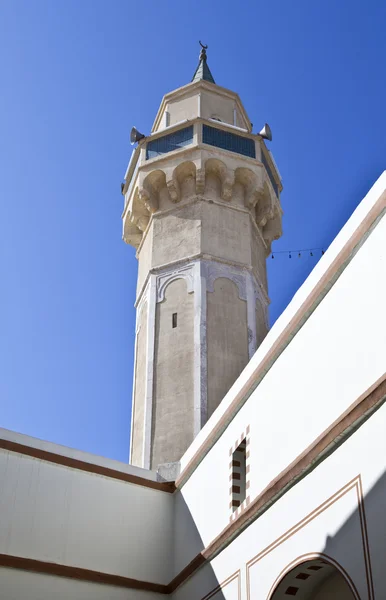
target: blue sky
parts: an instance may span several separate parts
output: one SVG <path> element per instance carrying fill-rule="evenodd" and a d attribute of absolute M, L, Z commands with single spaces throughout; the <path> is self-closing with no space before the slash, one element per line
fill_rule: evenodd
<path fill-rule="evenodd" d="M 149 131 L 163 94 L 189 82 L 197 65 L 200 39 L 209 45 L 208 62 L 217 83 L 238 92 L 257 131 L 267 121 L 274 132 L 271 148 L 283 178 L 284 236 L 274 244 L 274 250 L 327 247 L 386 165 L 385 77 L 386 41 L 384 34 L 386 3 L 376 0 L 294 0 L 246 1 L 238 3 L 227 0 L 175 0 L 136 2 L 129 0 L 1 0 L 0 5 L 0 214 L 2 230 L 0 241 L 1 309 L 0 316 L 0 426 L 123 461 L 128 458 L 135 313 L 133 309 L 137 267 L 134 250 L 121 241 L 122 196 L 119 189 L 130 155 L 129 133 L 133 123 L 144 133 Z M 317 257 L 291 258 L 281 255 L 268 260 L 272 323 L 279 316 L 317 261 Z"/>

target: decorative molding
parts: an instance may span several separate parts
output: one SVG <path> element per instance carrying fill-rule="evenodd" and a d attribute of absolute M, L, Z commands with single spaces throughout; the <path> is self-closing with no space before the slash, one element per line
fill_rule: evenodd
<path fill-rule="evenodd" d="M 243 263 L 227 260 L 205 253 L 198 253 L 187 258 L 178 259 L 174 261 L 151 268 L 146 276 L 139 292 L 138 293 L 134 306 L 137 307 L 143 294 L 151 274 L 161 274 L 169 272 L 173 269 L 176 270 L 180 267 L 194 263 L 198 260 L 201 260 L 230 266 L 237 270 L 237 269 L 252 273 L 257 288 L 257 292 L 265 306 L 269 306 L 270 300 L 264 289 L 263 285 L 256 275 L 251 266 Z"/>
<path fill-rule="evenodd" d="M 194 270 L 194 374 L 194 436 L 196 436 L 205 424 L 207 419 L 207 343 L 206 339 L 207 329 L 206 285 L 206 280 L 204 274 L 204 269 L 202 261 L 196 260 Z"/>
<path fill-rule="evenodd" d="M 250 570 L 253 565 L 260 561 L 271 552 L 286 541 L 311 522 L 350 491 L 355 489 L 357 501 L 357 507 L 360 518 L 360 525 L 363 545 L 364 559 L 364 563 L 369 600 L 374 600 L 374 590 L 370 558 L 369 546 L 364 509 L 364 500 L 362 487 L 361 476 L 357 475 L 354 479 L 349 482 L 306 516 L 246 563 L 247 595 L 247 600 L 251 600 L 250 581 Z M 268 596 L 268 600 L 270 599 L 276 586 L 284 576 L 282 572 L 272 586 Z M 310 556 L 304 554 L 303 559 Z M 327 556 L 320 553 L 319 556 Z M 294 564 L 292 568 L 297 565 Z"/>
<path fill-rule="evenodd" d="M 131 412 L 130 433 L 129 460 L 130 463 L 132 457 L 133 439 L 134 439 L 133 432 L 134 425 L 135 405 L 136 372 L 137 368 L 137 358 L 138 336 L 140 330 L 141 324 L 141 319 L 142 311 L 144 307 L 148 300 L 149 279 L 146 283 L 146 286 L 143 293 L 137 306 L 136 315 L 135 335 L 134 352 L 134 365 L 133 369 L 132 390 L 132 408 Z"/>
<path fill-rule="evenodd" d="M 249 271 L 246 275 L 247 281 L 246 280 L 247 294 L 247 312 L 248 334 L 248 343 L 249 359 L 251 359 L 257 348 L 257 334 L 256 311 L 256 300 L 259 294 L 258 287 L 255 283 L 253 274 Z"/>
<path fill-rule="evenodd" d="M 162 492 L 173 493 L 176 489 L 174 483 L 170 482 L 159 482 L 145 479 L 139 476 L 123 472 L 107 467 L 88 462 L 36 448 L 8 440 L 0 439 L 0 449 L 21 454 L 27 456 L 55 464 L 89 473 L 95 474 L 133 484 L 154 489 Z"/>
<path fill-rule="evenodd" d="M 149 290 L 150 278 L 147 280 L 140 299 L 136 307 L 136 324 L 135 333 L 137 337 L 138 331 L 139 333 L 141 319 L 140 319 L 142 311 L 144 307 L 148 300 L 148 294 Z"/>
<path fill-rule="evenodd" d="M 215 588 L 205 596 L 202 600 L 209 600 L 219 592 L 223 590 L 226 586 L 236 579 L 237 579 L 238 583 L 238 600 L 241 600 L 241 572 L 242 571 L 238 570 Z"/>
<path fill-rule="evenodd" d="M 156 306 L 156 275 L 151 275 L 149 281 L 147 296 L 148 300 L 147 323 L 146 358 L 146 372 L 144 408 L 144 420 L 143 443 L 142 460 L 143 468 L 151 470 L 151 437 L 152 425 L 153 395 L 154 363 L 155 341 L 155 328 Z"/>
<path fill-rule="evenodd" d="M 214 260 L 212 261 L 203 261 L 204 275 L 206 279 L 207 291 L 210 292 L 214 292 L 214 283 L 217 278 L 225 278 L 231 280 L 237 285 L 240 299 L 246 301 L 247 301 L 247 294 L 246 275 L 247 273 L 244 268 L 240 269 Z"/>
<path fill-rule="evenodd" d="M 173 281 L 179 279 L 184 279 L 187 284 L 187 289 L 188 293 L 194 293 L 194 262 L 192 262 L 173 269 L 169 271 L 166 270 L 156 275 L 156 286 L 157 290 L 156 295 L 156 302 L 162 302 L 165 298 L 165 291 L 168 285 Z"/>
<path fill-rule="evenodd" d="M 297 567 L 304 564 L 304 570 L 309 569 L 306 579 L 297 578 L 296 581 L 296 586 L 292 586 L 296 595 L 299 590 L 304 594 L 305 590 L 300 587 L 305 580 L 309 585 L 309 578 L 316 573 L 312 569 L 312 563 L 320 562 L 317 572 L 318 572 L 320 568 L 330 567 L 331 573 L 337 572 L 341 574 L 350 588 L 353 594 L 353 600 L 361 600 L 355 584 L 345 569 L 340 564 L 340 563 L 325 553 L 309 553 L 300 556 L 289 564 L 279 575 L 270 589 L 267 600 L 271 600 L 273 595 L 286 576 Z M 289 583 L 295 583 L 295 582 L 289 581 Z"/>
<path fill-rule="evenodd" d="M 86 581 L 97 584 L 101 584 L 133 589 L 162 594 L 169 594 L 169 590 L 167 585 L 159 584 L 135 579 L 123 576 L 77 567 L 17 556 L 4 554 L 0 554 L 0 567 L 22 570 L 32 572 L 82 581 Z"/>

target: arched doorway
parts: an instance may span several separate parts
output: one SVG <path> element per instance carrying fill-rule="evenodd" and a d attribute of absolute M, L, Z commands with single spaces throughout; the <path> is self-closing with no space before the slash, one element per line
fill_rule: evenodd
<path fill-rule="evenodd" d="M 292 597 L 298 600 L 361 600 L 352 581 L 342 568 L 335 561 L 324 555 L 311 555 L 308 557 L 303 557 L 290 565 L 279 577 L 275 583 L 269 595 L 268 600 L 288 600 Z"/>

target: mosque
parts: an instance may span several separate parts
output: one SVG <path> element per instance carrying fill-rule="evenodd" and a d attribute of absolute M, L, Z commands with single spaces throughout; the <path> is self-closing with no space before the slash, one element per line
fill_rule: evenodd
<path fill-rule="evenodd" d="M 282 236 L 281 176 L 266 141 L 273 138 L 267 123 L 256 135 L 238 94 L 216 84 L 208 65 L 206 47 L 202 45 L 199 63 L 190 83 L 164 96 L 149 136 L 132 129 L 132 141 L 136 144 L 124 178 L 123 240 L 137 249 L 138 269 L 130 465 L 0 429 L 0 600 L 157 600 L 166 596 L 173 600 L 335 600 L 385 600 L 386 507 L 386 171 L 379 177 L 273 327 L 269 331 L 266 261 L 273 241 Z"/>

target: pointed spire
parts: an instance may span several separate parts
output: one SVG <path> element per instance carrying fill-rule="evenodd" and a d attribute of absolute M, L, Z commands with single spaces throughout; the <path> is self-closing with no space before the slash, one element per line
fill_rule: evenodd
<path fill-rule="evenodd" d="M 199 58 L 199 63 L 197 68 L 192 79 L 192 82 L 196 82 L 202 80 L 208 81 L 212 83 L 215 83 L 214 79 L 209 68 L 207 64 L 207 56 L 206 51 L 208 47 L 207 45 L 203 45 L 200 41 L 201 50 Z"/>

